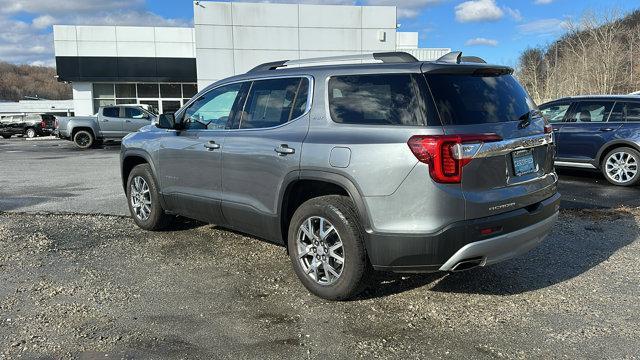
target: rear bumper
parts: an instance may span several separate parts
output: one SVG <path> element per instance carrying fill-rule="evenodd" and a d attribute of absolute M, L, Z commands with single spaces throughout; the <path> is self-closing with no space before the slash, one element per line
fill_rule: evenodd
<path fill-rule="evenodd" d="M 480 265 L 490 265 L 522 254 L 530 250 L 544 240 L 551 230 L 558 216 L 560 196 L 557 192 L 554 196 L 528 207 L 493 216 L 455 223 L 436 233 L 426 234 L 385 234 L 369 233 L 367 239 L 367 249 L 371 263 L 376 270 L 403 272 L 419 272 L 450 271 L 461 261 L 472 259 Z M 497 229 L 494 234 L 488 236 L 480 234 L 480 230 L 488 228 Z"/>
<path fill-rule="evenodd" d="M 54 132 L 54 136 L 55 136 L 61 139 L 70 139 L 70 137 L 67 131 L 65 130 L 56 129 Z"/>
<path fill-rule="evenodd" d="M 558 217 L 558 211 L 550 217 L 538 223 L 514 232 L 492 238 L 471 243 L 466 245 L 459 250 L 442 265 L 438 270 L 445 271 L 455 270 L 456 265 L 464 261 L 469 261 L 469 259 L 478 259 L 480 266 L 489 265 L 518 256 L 527 252 L 535 247 L 544 240 L 550 232 Z"/>

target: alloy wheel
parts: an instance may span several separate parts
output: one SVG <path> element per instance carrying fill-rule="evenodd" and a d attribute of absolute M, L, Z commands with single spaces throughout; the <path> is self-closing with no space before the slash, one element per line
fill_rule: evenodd
<path fill-rule="evenodd" d="M 84 147 L 88 146 L 88 145 L 90 142 L 90 135 L 89 135 L 85 133 L 79 133 L 81 134 L 76 135 L 76 141 L 79 146 Z"/>
<path fill-rule="evenodd" d="M 632 181 L 638 173 L 638 159 L 632 154 L 622 150 L 613 153 L 605 160 L 605 174 L 615 182 L 623 184 Z"/>
<path fill-rule="evenodd" d="M 132 179 L 131 183 L 130 196 L 130 201 L 135 215 L 139 220 L 146 221 L 149 217 L 151 213 L 151 207 L 152 203 L 150 190 L 148 184 L 144 178 L 140 176 L 137 176 Z"/>
<path fill-rule="evenodd" d="M 314 216 L 306 219 L 299 228 L 297 235 L 297 254 L 303 270 L 309 277 L 317 283 L 323 285 L 331 285 L 339 279 L 343 272 L 345 261 L 344 247 L 336 228 L 327 219 L 318 216 Z"/>

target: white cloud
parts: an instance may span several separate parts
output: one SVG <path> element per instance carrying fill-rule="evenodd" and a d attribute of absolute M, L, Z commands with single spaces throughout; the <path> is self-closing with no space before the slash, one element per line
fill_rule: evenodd
<path fill-rule="evenodd" d="M 33 19 L 32 22 L 33 27 L 37 29 L 43 29 L 53 25 L 56 23 L 56 19 L 53 16 L 49 15 L 43 15 Z"/>
<path fill-rule="evenodd" d="M 443 0 L 366 0 L 366 5 L 393 5 L 397 6 L 397 13 L 399 18 L 414 18 L 419 15 L 422 10 L 427 7 L 440 3 Z"/>
<path fill-rule="evenodd" d="M 539 5 L 544 5 L 552 3 L 555 0 L 535 0 L 534 3 L 534 4 Z"/>
<path fill-rule="evenodd" d="M 88 13 L 100 11 L 107 11 L 119 9 L 139 9 L 144 6 L 145 0 L 101 0 L 97 1 L 83 0 L 0 0 L 0 13 L 10 14 L 22 12 L 34 14 L 63 14 L 71 12 L 82 13 Z"/>
<path fill-rule="evenodd" d="M 54 65 L 53 37 L 50 30 L 52 24 L 107 25 L 168 26 L 191 26 L 191 20 L 165 18 L 144 9 L 145 0 L 101 0 L 97 1 L 87 0 L 19 0 L 0 0 L 0 60 L 15 63 Z M 19 20 L 15 15 L 24 13 L 32 15 L 34 19 L 29 22 Z"/>
<path fill-rule="evenodd" d="M 48 60 L 37 60 L 30 63 L 29 64 L 29 65 L 36 66 L 55 67 L 56 66 L 55 59 L 50 59 Z"/>
<path fill-rule="evenodd" d="M 501 19 L 504 15 L 504 11 L 499 7 L 497 5 L 495 0 L 471 0 L 462 3 L 456 6 L 455 9 L 456 20 L 459 22 L 471 22 L 494 21 Z"/>
<path fill-rule="evenodd" d="M 478 38 L 473 38 L 466 41 L 465 45 L 470 46 L 492 46 L 494 47 L 498 45 L 498 41 L 494 39 L 490 39 L 481 37 L 476 37 Z"/>
<path fill-rule="evenodd" d="M 523 20 L 523 18 L 520 11 L 517 9 L 513 9 L 509 7 L 504 7 L 504 11 L 514 20 L 518 22 Z"/>
<path fill-rule="evenodd" d="M 0 26 L 3 30 L 0 34 L 0 60 L 14 63 L 31 63 L 35 61 L 50 61 L 53 57 L 53 36 L 49 33 L 42 33 L 36 30 L 29 24 L 25 22 L 4 17 L 0 17 Z"/>
<path fill-rule="evenodd" d="M 549 18 L 547 19 L 541 19 L 518 25 L 518 29 L 520 33 L 527 35 L 538 35 L 540 36 L 553 35 L 566 31 L 569 25 L 567 21 L 555 18 Z"/>

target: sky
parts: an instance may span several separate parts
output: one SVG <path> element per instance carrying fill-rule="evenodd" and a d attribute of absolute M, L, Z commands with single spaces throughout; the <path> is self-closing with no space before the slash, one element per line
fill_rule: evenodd
<path fill-rule="evenodd" d="M 586 12 L 591 11 L 601 14 L 613 11 L 623 14 L 640 8 L 640 0 L 465 0 L 275 0 L 271 1 L 256 0 L 252 2 L 316 3 L 325 4 L 398 5 L 399 31 L 419 31 L 419 47 L 444 47 L 485 58 L 488 62 L 515 66 L 519 55 L 526 48 L 550 43 L 565 32 L 569 22 L 579 20 Z M 125 25 L 152 26 L 193 26 L 193 5 L 191 0 L 0 0 L 0 60 L 15 63 L 54 66 L 52 24 Z"/>

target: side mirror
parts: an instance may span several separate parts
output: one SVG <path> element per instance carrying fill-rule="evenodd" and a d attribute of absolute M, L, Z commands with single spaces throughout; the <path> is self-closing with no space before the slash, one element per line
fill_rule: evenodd
<path fill-rule="evenodd" d="M 168 129 L 175 129 L 176 127 L 176 122 L 174 113 L 164 113 L 159 116 L 157 127 L 159 128 Z"/>

